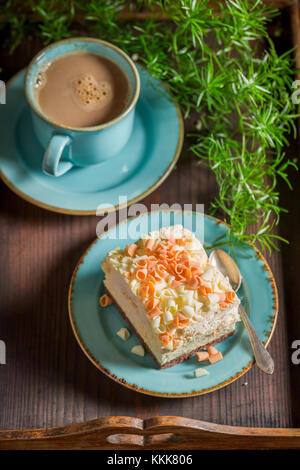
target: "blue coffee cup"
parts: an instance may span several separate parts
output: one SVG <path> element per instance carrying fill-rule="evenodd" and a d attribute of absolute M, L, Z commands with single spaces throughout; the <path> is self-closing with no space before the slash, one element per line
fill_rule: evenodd
<path fill-rule="evenodd" d="M 140 87 L 140 80 L 138 72 L 132 60 L 119 48 L 105 41 L 91 38 L 71 38 L 50 45 L 38 53 L 29 64 L 25 78 L 25 92 L 27 100 L 31 108 L 33 127 L 37 138 L 45 151 L 42 164 L 43 172 L 53 176 L 61 176 L 75 166 L 86 166 L 98 164 L 112 158 L 119 153 L 126 144 L 132 132 L 134 120 L 135 106 L 139 97 Z M 108 122 L 96 126 L 86 127 L 69 127 L 51 119 L 41 110 L 35 96 L 35 85 L 38 74 L 48 64 L 56 59 L 72 52 L 87 52 L 106 57 L 118 65 L 126 75 L 130 85 L 130 94 L 126 108 L 120 115 Z"/>

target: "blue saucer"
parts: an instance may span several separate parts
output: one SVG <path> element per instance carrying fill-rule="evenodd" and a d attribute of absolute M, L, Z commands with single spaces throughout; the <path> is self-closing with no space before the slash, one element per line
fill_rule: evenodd
<path fill-rule="evenodd" d="M 83 168 L 74 168 L 66 175 L 56 178 L 43 173 L 41 167 L 44 152 L 33 132 L 29 107 L 24 95 L 24 70 L 10 80 L 7 87 L 6 105 L 0 105 L 0 162 L 1 178 L 18 195 L 34 204 L 56 212 L 84 215 L 94 214 L 101 203 L 101 210 L 119 208 L 119 195 L 126 197 L 128 205 L 145 197 L 157 188 L 168 175 L 179 157 L 183 139 L 183 123 L 180 111 L 162 84 L 151 76 L 147 71 L 139 67 L 141 82 L 141 93 L 137 104 L 134 130 L 128 143 L 119 155 L 101 164 Z"/>
<path fill-rule="evenodd" d="M 184 362 L 169 368 L 159 370 L 151 357 L 147 354 L 142 358 L 131 353 L 132 347 L 141 343 L 121 316 L 114 305 L 104 308 L 99 305 L 99 298 L 105 291 L 103 282 L 104 274 L 100 266 L 108 251 L 118 246 L 122 248 L 136 240 L 131 238 L 132 229 L 138 227 L 141 233 L 156 230 L 167 225 L 182 224 L 188 229 L 194 231 L 196 236 L 201 239 L 201 228 L 204 221 L 204 237 L 205 245 L 212 245 L 226 237 L 228 227 L 215 218 L 198 213 L 174 211 L 173 217 L 166 225 L 161 212 L 141 215 L 120 224 L 116 233 L 114 227 L 90 246 L 80 259 L 74 271 L 69 290 L 69 312 L 72 328 L 79 344 L 86 355 L 95 366 L 115 381 L 133 390 L 146 394 L 174 398 L 204 394 L 225 386 L 237 379 L 250 369 L 254 362 L 253 352 L 243 323 L 239 321 L 234 335 L 217 345 L 217 349 L 223 354 L 224 359 L 212 365 L 207 362 L 199 363 L 194 355 Z M 235 253 L 243 279 L 242 285 L 238 292 L 239 297 L 258 335 L 264 344 L 268 344 L 274 331 L 278 312 L 278 299 L 275 280 L 265 259 L 254 247 L 235 245 Z M 131 336 L 128 341 L 124 341 L 115 334 L 122 326 L 131 330 Z M 196 379 L 194 372 L 197 367 L 204 367 L 210 374 Z M 228 251 L 226 244 L 223 248 Z"/>

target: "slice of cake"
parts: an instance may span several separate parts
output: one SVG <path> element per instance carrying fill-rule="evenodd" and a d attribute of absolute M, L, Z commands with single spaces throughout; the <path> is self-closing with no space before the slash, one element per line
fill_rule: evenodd
<path fill-rule="evenodd" d="M 117 308 L 160 368 L 171 366 L 183 361 L 196 351 L 206 349 L 235 333 L 235 325 L 239 318 L 238 310 L 239 300 L 232 289 L 228 280 L 214 267 L 210 265 L 204 248 L 194 234 L 180 225 L 171 227 L 164 228 L 144 236 L 138 241 L 127 246 L 125 250 L 117 248 L 109 252 L 102 264 L 105 275 L 105 286 L 108 294 Z"/>

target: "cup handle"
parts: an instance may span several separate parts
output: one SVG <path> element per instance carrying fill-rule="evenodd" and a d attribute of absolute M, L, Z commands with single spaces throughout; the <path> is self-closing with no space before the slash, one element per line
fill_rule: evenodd
<path fill-rule="evenodd" d="M 54 176 L 60 176 L 64 174 L 72 168 L 73 164 L 69 161 L 61 160 L 63 152 L 66 146 L 69 146 L 69 157 L 71 153 L 71 149 L 70 144 L 72 140 L 70 136 L 62 134 L 53 134 L 49 142 L 44 155 L 42 166 L 44 172 L 49 175 Z"/>

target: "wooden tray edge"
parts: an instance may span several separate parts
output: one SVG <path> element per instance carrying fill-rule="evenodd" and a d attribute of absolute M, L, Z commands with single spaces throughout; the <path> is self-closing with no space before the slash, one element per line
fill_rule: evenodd
<path fill-rule="evenodd" d="M 261 428 L 239 427 L 216 424 L 187 418 L 170 416 L 152 418 L 144 420 L 138 418 L 126 417 L 106 417 L 82 423 L 52 428 L 12 431 L 0 431 L 0 450 L 35 449 L 102 449 L 112 450 L 131 449 L 167 449 L 171 450 L 186 449 L 190 450 L 195 449 L 300 449 L 300 429 L 292 428 Z"/>

